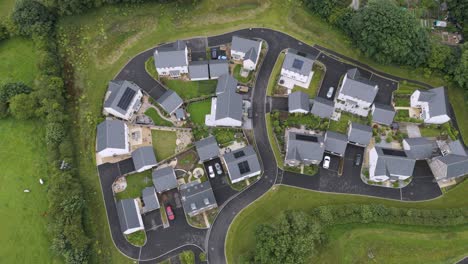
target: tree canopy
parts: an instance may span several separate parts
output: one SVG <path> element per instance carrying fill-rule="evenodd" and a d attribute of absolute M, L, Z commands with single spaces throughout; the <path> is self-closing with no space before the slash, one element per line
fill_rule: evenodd
<path fill-rule="evenodd" d="M 39 2 L 32 0 L 22 0 L 15 5 L 14 11 L 12 15 L 12 19 L 18 28 L 19 34 L 26 36 L 31 36 L 35 34 L 40 35 L 48 35 L 53 29 L 55 20 L 56 20 L 55 14 L 51 12 L 48 8 Z"/>

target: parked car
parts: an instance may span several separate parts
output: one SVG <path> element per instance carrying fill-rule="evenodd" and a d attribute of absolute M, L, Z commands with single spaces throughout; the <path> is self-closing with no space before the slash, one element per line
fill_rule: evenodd
<path fill-rule="evenodd" d="M 166 212 L 168 219 L 172 221 L 173 220 L 175 219 L 175 216 L 172 210 L 172 207 L 171 206 L 167 206 L 166 208 Z"/>
<path fill-rule="evenodd" d="M 330 156 L 325 156 L 323 164 L 323 168 L 328 169 L 330 164 L 331 159 Z"/>
<path fill-rule="evenodd" d="M 212 49 L 211 52 L 211 59 L 217 59 L 218 55 L 217 54 L 217 50 L 216 49 Z"/>
<path fill-rule="evenodd" d="M 333 94 L 334 90 L 334 87 L 330 87 L 326 95 L 328 97 L 326 98 L 331 98 Z"/>
<path fill-rule="evenodd" d="M 212 166 L 210 165 L 208 168 L 209 173 L 209 177 L 212 178 L 216 177 L 215 176 L 214 171 Z"/>
<path fill-rule="evenodd" d="M 355 158 L 355 166 L 359 166 L 361 162 L 362 157 L 361 154 L 357 154 Z"/>
<path fill-rule="evenodd" d="M 221 175 L 222 174 L 222 170 L 220 164 L 219 163 L 215 163 L 215 168 L 218 175 Z"/>

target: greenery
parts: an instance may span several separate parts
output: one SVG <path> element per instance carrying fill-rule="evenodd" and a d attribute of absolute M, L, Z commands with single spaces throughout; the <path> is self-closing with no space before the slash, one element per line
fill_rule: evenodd
<path fill-rule="evenodd" d="M 313 67 L 313 71 L 314 73 L 311 81 L 308 88 L 306 89 L 302 87 L 296 86 L 295 85 L 292 91 L 292 92 L 299 91 L 301 91 L 308 94 L 310 98 L 314 98 L 317 94 L 320 88 L 324 75 L 325 71 L 324 72 L 324 67 L 316 61 L 315 60 Z M 327 87 L 324 88 L 328 89 Z"/>
<path fill-rule="evenodd" d="M 170 131 L 156 130 L 152 130 L 152 142 L 153 146 L 158 162 L 162 161 L 174 155 L 175 154 L 176 146 L 176 141 L 177 137 L 176 132 Z"/>
<path fill-rule="evenodd" d="M 153 108 L 150 108 L 146 110 L 144 114 L 151 118 L 155 125 L 159 126 L 163 126 L 172 127 L 173 125 L 172 123 L 162 118 L 157 111 Z"/>
<path fill-rule="evenodd" d="M 309 175 L 313 175 L 312 176 L 317 174 L 319 170 L 319 169 L 317 165 L 311 165 L 307 166 L 304 166 L 303 174 Z"/>
<path fill-rule="evenodd" d="M 422 137 L 435 137 L 440 136 L 441 132 L 440 128 L 437 126 L 428 125 L 424 125 L 419 127 L 420 131 Z"/>
<path fill-rule="evenodd" d="M 160 79 L 159 78 L 158 73 L 155 66 L 154 58 L 152 55 L 145 63 L 145 68 L 146 72 L 156 80 Z"/>
<path fill-rule="evenodd" d="M 410 105 L 410 97 L 406 96 L 395 96 L 394 98 L 395 106 L 398 107 L 409 107 Z"/>
<path fill-rule="evenodd" d="M 190 115 L 190 121 L 197 125 L 204 125 L 205 123 L 205 115 L 210 114 L 211 108 L 211 99 L 206 99 L 204 100 L 195 102 L 188 104 L 187 109 L 187 111 Z"/>
<path fill-rule="evenodd" d="M 146 234 L 144 230 L 140 230 L 133 233 L 126 235 L 125 235 L 127 240 L 132 244 L 139 247 L 143 246 L 146 242 Z"/>
<path fill-rule="evenodd" d="M 279 54 L 279 55 L 272 71 L 270 74 L 270 76 L 267 88 L 267 96 L 272 96 L 274 93 L 275 89 L 278 85 L 276 84 L 278 83 L 281 71 L 281 68 L 284 61 L 285 55 L 285 53 L 283 52 Z"/>
<path fill-rule="evenodd" d="M 185 250 L 187 251 L 183 251 L 180 255 L 179 253 L 179 258 L 182 264 L 195 264 L 195 256 L 194 252 L 190 250 Z"/>
<path fill-rule="evenodd" d="M 215 80 L 190 81 L 186 81 L 178 79 L 170 79 L 164 78 L 160 80 L 169 88 L 175 91 L 184 101 L 186 100 L 214 95 L 216 89 L 217 81 Z"/>
<path fill-rule="evenodd" d="M 355 115 L 349 114 L 351 113 L 341 112 L 341 116 L 339 120 L 338 121 L 330 120 L 330 124 L 328 128 L 328 130 L 335 131 L 341 133 L 346 133 L 347 131 L 349 121 L 358 123 L 363 124 L 369 124 L 369 120 L 366 118 Z"/>
<path fill-rule="evenodd" d="M 134 174 L 129 175 L 125 177 L 127 182 L 127 186 L 125 190 L 121 192 L 115 194 L 116 198 L 119 200 L 125 199 L 129 199 L 141 197 L 143 189 L 146 187 L 151 187 L 152 185 L 152 170 L 147 170 L 142 172 Z"/>
<path fill-rule="evenodd" d="M 56 18 L 54 13 L 46 7 L 41 3 L 37 1 L 31 0 L 20 0 L 22 1 L 17 1 L 12 15 L 12 19 L 16 26 L 19 33 L 24 36 L 40 35 L 44 35 L 48 36 L 53 29 Z"/>
<path fill-rule="evenodd" d="M 207 257 L 205 252 L 201 252 L 199 255 L 199 260 L 203 262 L 207 261 Z"/>
<path fill-rule="evenodd" d="M 247 84 L 250 82 L 253 76 L 254 71 L 249 71 L 248 76 L 246 77 L 242 77 L 240 74 L 241 70 L 243 66 L 240 64 L 236 64 L 234 68 L 233 73 L 234 78 L 238 80 L 240 83 Z"/>
<path fill-rule="evenodd" d="M 29 86 L 33 84 L 34 79 L 37 77 L 39 69 L 38 68 L 38 58 L 39 52 L 34 48 L 33 41 L 18 37 L 16 37 L 11 39 L 2 41 L 0 43 L 0 59 L 2 62 L 0 65 L 0 85 L 8 83 L 21 81 L 22 82 Z"/>
<path fill-rule="evenodd" d="M 266 120 L 266 124 L 268 137 L 270 144 L 271 147 L 273 151 L 277 165 L 279 168 L 283 169 L 284 165 L 284 159 L 279 147 L 278 144 L 275 133 L 274 134 L 273 129 L 271 117 L 270 113 L 267 113 L 265 118 Z"/>
<path fill-rule="evenodd" d="M 236 140 L 236 134 L 242 134 L 237 138 L 241 138 L 243 137 L 241 129 L 229 128 L 214 128 L 210 131 L 216 139 L 219 145 L 224 146 L 226 146 Z"/>

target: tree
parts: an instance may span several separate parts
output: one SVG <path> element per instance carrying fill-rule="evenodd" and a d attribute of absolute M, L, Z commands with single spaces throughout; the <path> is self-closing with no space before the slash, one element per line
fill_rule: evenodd
<path fill-rule="evenodd" d="M 38 103 L 36 98 L 34 94 L 18 94 L 11 98 L 9 107 L 11 115 L 14 117 L 21 120 L 31 119 L 31 118 L 35 117 L 35 113 L 37 106 L 38 108 Z"/>
<path fill-rule="evenodd" d="M 40 35 L 49 35 L 53 28 L 56 18 L 55 16 L 49 9 L 39 2 L 32 0 L 23 0 L 16 3 L 12 16 L 12 20 L 17 26 L 20 34 L 26 36 L 31 36 L 35 34 Z"/>
<path fill-rule="evenodd" d="M 24 93 L 27 94 L 31 92 L 32 90 L 30 87 L 21 82 L 17 82 L 19 83 L 7 83 L 2 86 L 0 86 L 0 102 L 3 103 L 8 103 L 8 102 L 13 96 Z"/>
<path fill-rule="evenodd" d="M 437 70 L 442 71 L 446 69 L 447 63 L 452 55 L 451 48 L 445 45 L 444 45 L 437 43 L 432 43 L 431 47 L 431 51 L 427 62 L 429 68 Z"/>
<path fill-rule="evenodd" d="M 47 5 L 55 7 L 58 11 L 59 15 L 69 15 L 82 13 L 84 11 L 94 6 L 97 1 L 93 0 L 48 0 L 44 1 Z"/>
<path fill-rule="evenodd" d="M 9 34 L 8 30 L 4 24 L 0 21 L 0 41 L 3 40 L 7 39 L 9 38 Z"/>
<path fill-rule="evenodd" d="M 456 68 L 454 74 L 454 81 L 461 87 L 466 90 L 468 90 L 468 43 L 464 43 L 462 47 L 462 52 L 460 60 L 457 67 Z"/>
<path fill-rule="evenodd" d="M 388 0 L 378 0 L 374 1 L 370 1 L 367 6 L 361 9 L 355 14 L 351 20 L 351 36 L 357 47 L 367 55 L 380 63 L 396 63 L 417 66 L 426 62 L 430 50 L 430 46 L 428 34 L 408 12 L 398 7 L 392 2 Z"/>

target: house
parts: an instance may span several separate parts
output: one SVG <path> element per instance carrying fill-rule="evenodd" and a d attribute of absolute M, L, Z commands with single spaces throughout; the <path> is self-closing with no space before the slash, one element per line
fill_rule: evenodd
<path fill-rule="evenodd" d="M 108 88 L 107 92 L 105 96 L 104 109 L 105 114 L 110 114 L 116 117 L 126 120 L 130 120 L 133 116 L 134 113 L 138 111 L 141 106 L 141 99 L 143 95 L 139 86 L 134 83 L 129 81 L 118 80 L 114 80 L 109 82 Z"/>
<path fill-rule="evenodd" d="M 421 109 L 420 117 L 425 123 L 432 124 L 442 124 L 447 122 L 451 119 L 448 114 L 448 105 L 444 87 L 440 87 L 424 91 L 417 90 L 412 93 L 410 100 L 411 107 L 417 108 Z"/>
<path fill-rule="evenodd" d="M 349 143 L 352 144 L 365 147 L 369 144 L 373 134 L 372 129 L 370 126 L 365 125 L 353 122 L 350 122 L 348 128 L 347 132 L 348 140 Z"/>
<path fill-rule="evenodd" d="M 339 133 L 331 131 L 327 131 L 325 134 L 324 140 L 325 144 L 325 152 L 342 157 L 344 156 L 346 149 L 348 141 L 348 139 L 346 135 Z"/>
<path fill-rule="evenodd" d="M 221 76 L 227 74 L 229 74 L 229 65 L 227 60 L 210 60 L 209 63 L 209 71 L 210 79 L 217 79 Z"/>
<path fill-rule="evenodd" d="M 308 94 L 305 93 L 300 91 L 298 91 L 290 94 L 289 93 L 288 100 L 288 105 L 289 113 L 309 113 L 310 109 L 310 103 Z"/>
<path fill-rule="evenodd" d="M 156 166 L 157 164 L 156 157 L 152 146 L 145 146 L 137 149 L 132 152 L 132 158 L 135 168 L 136 172 L 141 172 L 149 169 Z"/>
<path fill-rule="evenodd" d="M 363 116 L 367 116 L 369 111 L 370 110 L 378 91 L 378 86 L 369 80 L 362 77 L 358 69 L 355 68 L 348 71 L 345 75 L 338 93 L 337 101 L 335 107 L 347 112 L 358 115 Z"/>
<path fill-rule="evenodd" d="M 237 80 L 229 75 L 224 75 L 219 78 L 218 79 L 216 91 L 216 97 L 212 98 L 211 110 L 210 114 L 205 116 L 205 124 L 208 126 L 219 126 L 238 127 L 242 126 L 243 111 L 243 107 L 242 96 L 236 92 L 237 86 Z"/>
<path fill-rule="evenodd" d="M 181 185 L 180 190 L 181 199 L 184 210 L 186 214 L 192 217 L 201 213 L 205 211 L 210 210 L 217 207 L 217 203 L 212 189 L 209 181 L 202 182 L 194 181 L 189 183 Z"/>
<path fill-rule="evenodd" d="M 313 99 L 313 102 L 311 112 L 312 114 L 321 118 L 331 118 L 334 112 L 334 102 L 321 97 L 317 97 Z"/>
<path fill-rule="evenodd" d="M 235 36 L 233 36 L 231 46 L 231 55 L 234 60 L 243 61 L 243 68 L 250 71 L 255 70 L 256 67 L 259 60 L 261 50 L 262 46 L 262 41 L 252 40 Z"/>
<path fill-rule="evenodd" d="M 407 156 L 413 159 L 418 160 L 430 159 L 431 158 L 437 153 L 436 148 L 437 150 L 437 146 L 434 141 L 432 141 L 424 137 L 417 137 L 415 138 L 405 138 L 403 141 L 403 148 L 406 152 Z"/>
<path fill-rule="evenodd" d="M 144 230 L 144 227 L 137 200 L 135 199 L 125 199 L 116 202 L 117 212 L 121 229 L 122 232 L 126 235 L 133 233 L 140 230 Z"/>
<path fill-rule="evenodd" d="M 179 108 L 183 105 L 183 101 L 181 98 L 177 93 L 172 90 L 168 90 L 159 98 L 158 98 L 156 102 L 168 113 L 171 115 Z"/>
<path fill-rule="evenodd" d="M 281 75 L 280 79 L 282 80 L 285 87 L 292 89 L 295 85 L 308 89 L 313 75 L 312 69 L 314 60 L 309 57 L 305 53 L 298 52 L 292 49 L 289 49 L 285 56 L 282 66 L 281 71 Z"/>
<path fill-rule="evenodd" d="M 384 125 L 391 125 L 393 121 L 396 112 L 392 105 L 388 105 L 377 103 L 375 103 L 372 107 L 372 120 L 374 123 L 378 123 Z"/>
<path fill-rule="evenodd" d="M 322 161 L 325 145 L 324 147 L 323 137 L 319 135 L 315 135 L 297 132 L 287 131 L 286 151 L 285 164 L 292 166 L 296 166 L 302 164 L 310 165 L 311 164 L 318 164 Z"/>
<path fill-rule="evenodd" d="M 105 120 L 97 126 L 96 150 L 98 154 L 102 157 L 108 157 L 128 154 L 130 153 L 129 136 L 128 128 L 126 124 L 122 121 L 118 120 Z"/>
<path fill-rule="evenodd" d="M 168 166 L 169 167 L 159 168 L 157 169 L 152 172 L 152 178 L 153 184 L 157 192 L 160 193 L 176 188 L 177 188 L 177 181 L 174 169 L 172 167 Z"/>
<path fill-rule="evenodd" d="M 434 175 L 436 180 L 440 186 L 447 186 L 456 183 L 457 180 L 462 179 L 462 177 L 468 175 L 468 157 L 463 155 L 452 154 L 448 154 L 448 155 L 436 157 L 429 161 L 429 166 Z"/>
<path fill-rule="evenodd" d="M 260 174 L 261 173 L 261 169 L 257 154 L 254 149 L 250 144 L 249 146 L 226 153 L 223 157 L 224 164 L 226 165 L 231 182 L 234 183 L 241 181 Z"/>
<path fill-rule="evenodd" d="M 173 78 L 177 78 L 181 76 L 181 74 L 188 74 L 188 51 L 185 41 L 178 40 L 172 44 L 159 47 L 155 49 L 154 56 L 155 66 L 159 76 L 169 76 Z"/>
<path fill-rule="evenodd" d="M 142 210 L 142 214 L 147 213 L 156 210 L 160 208 L 160 204 L 157 195 L 156 191 L 154 187 L 147 187 L 143 189 L 142 194 L 142 203 L 143 201 Z"/>
<path fill-rule="evenodd" d="M 220 154 L 220 150 L 217 142 L 214 136 L 210 136 L 208 137 L 200 140 L 196 142 L 195 141 L 196 150 L 200 160 L 201 161 L 203 162 L 211 160 L 218 157 Z"/>
<path fill-rule="evenodd" d="M 369 179 L 373 181 L 380 182 L 389 180 L 394 181 L 399 180 L 403 180 L 407 179 L 412 176 L 416 160 L 408 157 L 404 150 L 391 149 L 378 147 L 376 145 L 369 153 Z"/>
<path fill-rule="evenodd" d="M 183 108 L 178 108 L 174 113 L 175 116 L 178 121 L 182 121 L 186 119 L 186 113 Z"/>
<path fill-rule="evenodd" d="M 188 67 L 189 71 L 189 76 L 191 81 L 208 80 L 209 78 L 209 68 L 208 61 L 191 61 Z"/>

